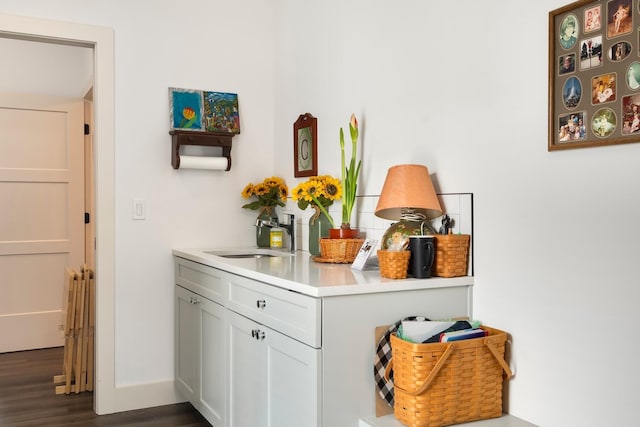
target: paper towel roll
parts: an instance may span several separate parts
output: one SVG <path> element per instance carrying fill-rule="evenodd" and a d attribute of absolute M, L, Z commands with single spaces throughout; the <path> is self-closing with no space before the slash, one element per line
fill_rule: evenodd
<path fill-rule="evenodd" d="M 228 159 L 225 157 L 217 157 L 195 156 L 180 156 L 180 162 L 179 169 L 196 169 L 219 170 L 226 170 L 228 166 Z"/>

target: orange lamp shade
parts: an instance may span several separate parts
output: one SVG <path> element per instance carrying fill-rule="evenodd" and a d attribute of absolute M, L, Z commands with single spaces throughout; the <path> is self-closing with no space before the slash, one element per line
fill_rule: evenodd
<path fill-rule="evenodd" d="M 393 220 L 400 220 L 403 213 L 410 211 L 423 214 L 426 219 L 433 219 L 442 215 L 442 210 L 427 168 L 425 165 L 406 164 L 393 166 L 389 168 L 379 199 L 375 212 L 375 215 L 381 218 Z"/>

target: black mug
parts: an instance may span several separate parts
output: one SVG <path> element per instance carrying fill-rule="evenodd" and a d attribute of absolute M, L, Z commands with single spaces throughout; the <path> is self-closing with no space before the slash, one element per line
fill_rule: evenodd
<path fill-rule="evenodd" d="M 409 274 L 416 278 L 429 278 L 431 275 L 431 268 L 433 263 L 435 251 L 434 236 L 432 235 L 411 235 L 409 247 L 411 254 L 409 264 Z"/>

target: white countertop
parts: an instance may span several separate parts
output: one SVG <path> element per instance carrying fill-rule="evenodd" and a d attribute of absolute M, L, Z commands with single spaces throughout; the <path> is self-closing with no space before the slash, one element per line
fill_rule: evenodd
<path fill-rule="evenodd" d="M 351 264 L 335 264 L 314 262 L 308 252 L 298 250 L 294 253 L 254 248 L 204 248 L 173 249 L 173 255 L 228 272 L 305 294 L 314 297 L 324 297 L 370 293 L 464 286 L 473 285 L 473 277 L 467 276 L 452 278 L 433 277 L 428 279 L 415 279 L 411 278 L 395 280 L 381 277 L 378 270 L 359 271 L 351 268 Z M 228 258 L 208 253 L 210 251 L 222 251 L 226 253 L 273 253 L 281 256 L 257 258 Z"/>

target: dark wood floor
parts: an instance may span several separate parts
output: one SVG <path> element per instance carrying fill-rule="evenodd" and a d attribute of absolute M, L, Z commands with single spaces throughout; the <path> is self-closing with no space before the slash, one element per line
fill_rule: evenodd
<path fill-rule="evenodd" d="M 191 405 L 187 403 L 100 416 L 93 412 L 93 393 L 89 392 L 67 395 L 55 395 L 53 377 L 62 373 L 63 348 L 48 349 L 0 354 L 0 427 L 45 427 L 63 426 L 88 427 L 125 426 L 170 427 L 178 426 L 207 427 L 211 426 Z"/>

